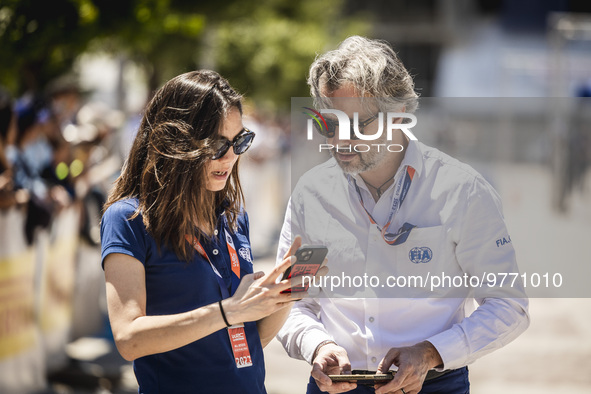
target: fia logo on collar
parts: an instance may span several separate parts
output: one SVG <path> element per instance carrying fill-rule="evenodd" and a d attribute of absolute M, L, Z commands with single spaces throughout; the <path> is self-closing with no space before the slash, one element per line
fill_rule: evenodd
<path fill-rule="evenodd" d="M 410 250 L 409 255 L 409 260 L 416 264 L 423 263 L 427 263 L 432 260 L 433 255 L 433 251 L 428 247 L 425 246 L 421 247 L 415 247 Z"/>

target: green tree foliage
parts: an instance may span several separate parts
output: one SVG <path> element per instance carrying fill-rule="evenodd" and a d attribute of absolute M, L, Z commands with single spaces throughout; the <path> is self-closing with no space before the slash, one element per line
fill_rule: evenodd
<path fill-rule="evenodd" d="M 344 19 L 340 15 L 342 0 L 303 0 L 299 1 L 279 0 L 215 0 L 0 0 L 0 83 L 16 94 L 29 90 L 43 89 L 50 80 L 71 70 L 76 59 L 83 52 L 102 51 L 133 61 L 143 67 L 149 76 L 149 88 L 154 89 L 170 77 L 195 68 L 206 67 L 216 69 L 242 92 L 271 108 L 278 106 L 287 108 L 289 97 L 307 95 L 305 80 L 307 68 L 317 53 L 334 44 L 349 34 L 364 34 L 363 23 Z"/>
<path fill-rule="evenodd" d="M 77 56 L 85 48 L 88 41 L 94 33 L 92 15 L 83 14 L 84 9 L 81 5 L 84 1 L 77 2 L 68 0 L 54 0 L 50 2 L 30 0 L 5 0 L 0 5 L 0 83 L 6 86 L 16 94 L 28 89 L 35 90 L 41 88 L 51 78 L 62 73 L 70 67 Z"/>
<path fill-rule="evenodd" d="M 276 107 L 289 108 L 290 97 L 309 96 L 309 90 L 306 84 L 307 73 L 309 66 L 317 54 L 335 46 L 339 42 L 350 34 L 363 34 L 367 29 L 363 22 L 344 18 L 340 13 L 342 0 L 327 0 L 320 2 L 316 0 L 287 1 L 277 0 L 263 0 L 255 3 L 246 1 L 235 5 L 227 17 L 217 23 L 214 37 L 216 64 L 217 69 L 248 96 L 254 99 L 263 107 L 272 108 Z"/>
<path fill-rule="evenodd" d="M 18 95 L 21 91 L 41 89 L 53 78 L 71 70 L 75 60 L 85 50 L 104 51 L 127 57 L 145 66 L 154 77 L 155 83 L 159 82 L 158 75 L 185 69 L 196 62 L 195 50 L 205 23 L 205 16 L 198 14 L 183 14 L 172 9 L 170 0 L 8 0 L 0 4 L 0 82 Z"/>

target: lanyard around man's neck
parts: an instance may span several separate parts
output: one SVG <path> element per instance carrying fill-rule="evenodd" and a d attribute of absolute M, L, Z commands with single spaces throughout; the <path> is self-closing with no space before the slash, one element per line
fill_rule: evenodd
<path fill-rule="evenodd" d="M 405 241 L 410 231 L 414 226 L 407 223 L 400 228 L 397 233 L 387 233 L 388 228 L 392 222 L 394 216 L 400 208 L 406 197 L 415 173 L 415 169 L 409 165 L 405 165 L 403 169 L 403 175 L 398 180 L 395 187 L 392 205 L 386 224 L 381 228 L 367 209 L 364 204 L 360 189 L 355 179 L 349 176 L 352 180 L 360 202 L 362 206 L 369 218 L 371 223 L 376 225 L 382 236 L 385 242 L 391 245 L 396 245 Z"/>

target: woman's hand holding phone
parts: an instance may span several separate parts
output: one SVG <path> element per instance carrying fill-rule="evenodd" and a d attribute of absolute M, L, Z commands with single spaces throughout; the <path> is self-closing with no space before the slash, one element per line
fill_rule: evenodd
<path fill-rule="evenodd" d="M 289 290 L 293 288 L 301 288 L 302 276 L 279 280 L 280 277 L 286 277 L 285 272 L 289 270 L 293 265 L 297 265 L 297 255 L 302 243 L 301 237 L 297 236 L 286 254 L 281 264 L 277 265 L 270 273 L 266 274 L 260 271 L 252 274 L 245 275 L 234 295 L 222 302 L 228 320 L 232 325 L 246 321 L 257 321 L 283 308 L 306 295 L 305 291 L 297 293 L 298 298 L 294 298 Z M 327 268 L 323 266 L 322 270 L 316 270 L 316 274 L 325 274 Z M 312 255 L 307 254 L 307 260 L 311 260 Z M 325 253 L 318 267 L 323 264 Z"/>
<path fill-rule="evenodd" d="M 326 256 L 328 252 L 327 246 L 319 245 L 302 245 L 295 253 L 296 260 L 294 264 L 289 267 L 285 272 L 282 279 L 297 278 L 301 278 L 302 282 L 303 282 L 301 286 L 294 286 L 291 288 L 284 291 L 283 293 L 300 293 L 307 292 L 308 289 L 313 276 L 324 275 L 328 269 L 324 266 L 326 263 Z"/>

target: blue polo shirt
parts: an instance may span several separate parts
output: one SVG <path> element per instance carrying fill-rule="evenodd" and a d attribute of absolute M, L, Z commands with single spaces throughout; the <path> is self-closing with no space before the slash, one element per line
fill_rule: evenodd
<path fill-rule="evenodd" d="M 220 285 L 209 263 L 198 252 L 190 263 L 178 259 L 174 252 L 163 245 L 159 254 L 155 240 L 147 233 L 141 215 L 129 221 L 138 204 L 137 199 L 127 199 L 115 203 L 107 209 L 102 219 L 101 226 L 102 262 L 109 253 L 120 253 L 132 256 L 144 264 L 147 298 L 146 315 L 161 315 L 181 313 L 214 303 L 223 298 Z M 227 330 L 223 329 L 185 346 L 171 351 L 142 357 L 134 361 L 134 371 L 139 384 L 139 392 L 144 394 L 161 393 L 217 393 L 224 394 L 236 392 L 243 393 L 265 393 L 264 382 L 265 377 L 263 351 L 255 322 L 245 322 L 245 332 L 253 363 L 251 367 L 237 368 L 234 359 Z M 216 236 L 202 244 L 213 264 L 221 275 L 227 287 L 231 287 L 230 257 L 224 236 L 226 229 L 231 234 L 240 261 L 241 277 L 253 272 L 252 255 L 250 250 L 248 217 L 244 210 L 239 218 L 237 231 L 231 233 L 224 215 L 219 216 Z"/>

